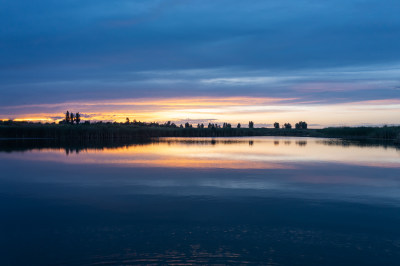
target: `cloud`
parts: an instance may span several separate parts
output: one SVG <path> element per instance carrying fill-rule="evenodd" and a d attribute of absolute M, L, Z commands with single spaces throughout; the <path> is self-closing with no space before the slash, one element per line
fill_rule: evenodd
<path fill-rule="evenodd" d="M 61 116 L 50 116 L 49 118 L 56 121 L 59 120 L 61 120 L 65 117 Z"/>
<path fill-rule="evenodd" d="M 100 111 L 104 112 L 112 110 L 126 114 L 129 107 L 117 102 L 121 99 L 134 99 L 140 103 L 144 98 L 167 99 L 206 97 L 211 98 L 279 98 L 293 104 L 324 105 L 400 98 L 397 87 L 400 82 L 400 22 L 398 18 L 400 3 L 394 0 L 338 1 L 292 0 L 253 1 L 225 0 L 162 1 L 158 0 L 138 1 L 119 0 L 60 1 L 44 0 L 36 3 L 27 0 L 17 1 L 3 0 L 0 12 L 0 94 L 0 115 L 38 114 L 59 112 L 68 103 L 75 103 L 112 102 Z M 134 110 L 143 114 L 155 109 L 144 104 Z M 198 109 L 198 103 L 193 103 L 193 109 Z"/>
<path fill-rule="evenodd" d="M 10 118 L 20 120 L 51 121 L 62 119 L 64 111 L 81 112 L 82 120 L 103 121 L 123 121 L 127 118 L 149 122 L 154 121 L 163 122 L 170 121 L 178 124 L 188 122 L 196 124 L 201 123 L 207 124 L 211 122 L 220 124 L 224 122 L 235 124 L 240 123 L 244 125 L 251 120 L 255 122 L 256 126 L 268 126 L 275 122 L 283 123 L 288 122 L 293 124 L 301 120 L 308 122 L 311 127 L 320 127 L 338 125 L 371 125 L 398 124 L 398 115 L 400 111 L 400 99 L 369 100 L 340 103 L 308 103 L 298 99 L 247 97 L 216 98 L 210 97 L 208 98 L 183 98 L 155 99 L 151 98 L 115 100 L 84 102 L 72 102 L 60 104 L 49 104 L 35 105 L 34 109 L 28 106 L 14 106 L 10 109 L 4 107 L 0 107 L 0 119 L 6 119 Z"/>
<path fill-rule="evenodd" d="M 209 123 L 214 123 L 218 122 L 217 119 L 203 118 L 205 119 L 192 119 L 189 118 L 185 119 L 181 119 L 173 120 L 170 122 L 177 124 L 175 125 L 183 124 L 187 122 L 195 126 L 198 124 L 204 124 L 206 127 L 208 124 Z"/>

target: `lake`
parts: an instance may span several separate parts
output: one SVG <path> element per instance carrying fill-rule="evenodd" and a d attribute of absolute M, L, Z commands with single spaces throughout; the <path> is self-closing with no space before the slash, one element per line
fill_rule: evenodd
<path fill-rule="evenodd" d="M 179 265 L 202 264 L 323 265 L 398 265 L 400 258 L 400 148 L 380 144 L 312 138 L 246 137 L 242 138 L 165 138 L 145 142 L 90 146 L 80 145 L 52 145 L 50 141 L 28 140 L 24 141 L 0 140 L 0 265 L 90 265 L 171 264 Z"/>

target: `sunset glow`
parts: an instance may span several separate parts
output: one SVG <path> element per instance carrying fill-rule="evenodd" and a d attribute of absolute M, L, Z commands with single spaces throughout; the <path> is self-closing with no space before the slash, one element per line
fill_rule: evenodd
<path fill-rule="evenodd" d="M 268 98 L 258 97 L 198 98 L 179 98 L 157 99 L 143 98 L 139 99 L 123 100 L 83 102 L 72 102 L 56 104 L 50 104 L 11 106 L 0 107 L 1 120 L 13 119 L 17 121 L 24 120 L 46 122 L 56 122 L 63 119 L 63 113 L 67 110 L 82 113 L 82 120 L 124 122 L 126 118 L 132 120 L 151 122 L 155 121 L 162 123 L 169 121 L 179 124 L 189 122 L 194 124 L 201 123 L 221 123 L 225 122 L 247 124 L 249 120 L 255 121 L 256 127 L 270 127 L 276 121 L 294 123 L 301 120 L 309 121 L 310 127 L 316 128 L 329 126 L 352 125 L 370 125 L 397 124 L 400 111 L 400 100 L 374 100 L 332 104 L 314 102 L 314 103 L 304 102 L 300 99 L 290 98 Z"/>

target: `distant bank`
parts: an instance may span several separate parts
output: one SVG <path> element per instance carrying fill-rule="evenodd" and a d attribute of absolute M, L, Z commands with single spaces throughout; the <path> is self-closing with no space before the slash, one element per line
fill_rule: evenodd
<path fill-rule="evenodd" d="M 77 140 L 94 141 L 114 139 L 133 140 L 138 139 L 162 137 L 229 137 L 252 136 L 285 136 L 308 137 L 323 137 L 353 139 L 367 139 L 384 140 L 396 143 L 400 143 L 400 126 L 368 127 L 335 127 L 320 129 L 296 129 L 274 128 L 199 128 L 192 127 L 187 128 L 145 125 L 140 126 L 123 123 L 70 124 L 47 124 L 20 122 L 0 122 L 0 138 L 43 138 L 63 140 Z"/>

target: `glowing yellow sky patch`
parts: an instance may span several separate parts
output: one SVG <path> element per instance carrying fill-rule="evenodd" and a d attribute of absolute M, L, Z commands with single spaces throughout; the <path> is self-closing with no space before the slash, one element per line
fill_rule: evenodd
<path fill-rule="evenodd" d="M 180 124 L 188 121 L 194 124 L 211 122 L 216 123 L 230 122 L 234 127 L 238 122 L 245 126 L 250 120 L 255 122 L 256 126 L 269 126 L 275 122 L 284 123 L 288 122 L 293 124 L 301 120 L 306 121 L 313 127 L 336 126 L 340 125 L 381 124 L 398 124 L 400 115 L 400 99 L 369 100 L 345 103 L 327 104 L 303 101 L 302 99 L 288 98 L 246 97 L 194 97 L 192 98 L 173 98 L 157 99 L 149 98 L 80 102 L 2 107 L 0 109 L 0 119 L 9 119 L 47 122 L 60 121 L 64 115 L 65 110 L 82 113 L 82 120 L 100 121 L 111 121 L 124 122 L 127 117 L 131 120 L 162 123 L 170 121 Z"/>
<path fill-rule="evenodd" d="M 12 120 L 19 122 L 23 121 L 40 122 L 54 122 L 54 119 L 43 117 L 26 117 L 22 118 L 17 118 Z M 9 120 L 7 119 L 0 119 L 3 121 Z"/>

